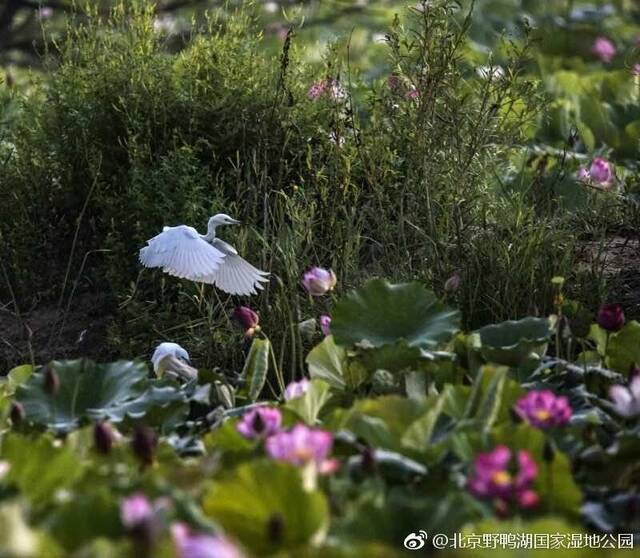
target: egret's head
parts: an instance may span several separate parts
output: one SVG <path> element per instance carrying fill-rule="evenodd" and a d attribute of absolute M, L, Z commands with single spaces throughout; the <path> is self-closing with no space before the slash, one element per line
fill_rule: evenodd
<path fill-rule="evenodd" d="M 186 363 L 190 362 L 189 356 L 186 350 L 178 344 L 170 342 L 162 342 L 155 350 L 151 359 L 154 369 L 157 372 L 164 358 L 168 356 L 172 356 Z"/>
<path fill-rule="evenodd" d="M 223 225 L 233 225 L 240 224 L 240 221 L 234 219 L 228 215 L 223 213 L 219 213 L 209 219 L 209 227 L 213 226 L 215 227 Z"/>

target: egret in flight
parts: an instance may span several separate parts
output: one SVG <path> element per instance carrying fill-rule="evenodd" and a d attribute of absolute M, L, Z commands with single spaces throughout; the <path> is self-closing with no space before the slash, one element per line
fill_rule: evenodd
<path fill-rule="evenodd" d="M 235 225 L 241 223 L 225 214 L 217 214 L 209 219 L 207 234 L 199 234 L 195 228 L 184 225 L 163 228 L 163 232 L 147 241 L 147 245 L 140 250 L 139 260 L 145 267 L 154 268 L 158 267 L 170 275 L 202 283 L 213 284 L 224 292 L 234 295 L 253 295 L 263 288 L 269 274 L 254 267 L 241 257 L 233 246 L 216 237 L 216 227 L 223 225 Z"/>
<path fill-rule="evenodd" d="M 161 378 L 166 375 L 170 377 L 180 376 L 188 380 L 196 379 L 198 376 L 198 370 L 190 366 L 190 360 L 187 352 L 183 347 L 176 343 L 168 342 L 162 342 L 156 348 L 151 359 L 156 377 Z"/>

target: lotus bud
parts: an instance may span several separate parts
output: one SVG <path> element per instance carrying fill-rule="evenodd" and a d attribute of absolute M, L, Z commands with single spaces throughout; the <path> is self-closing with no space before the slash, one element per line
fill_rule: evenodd
<path fill-rule="evenodd" d="M 245 331 L 245 336 L 250 337 L 257 331 L 259 331 L 259 315 L 253 310 L 246 306 L 240 306 L 235 309 L 233 315 L 234 319 L 242 326 Z"/>
<path fill-rule="evenodd" d="M 612 41 L 605 37 L 598 37 L 594 42 L 591 49 L 592 53 L 601 60 L 606 63 L 611 62 L 617 53 L 617 49 Z"/>
<path fill-rule="evenodd" d="M 370 475 L 376 472 L 377 466 L 377 461 L 375 455 L 375 450 L 369 446 L 366 446 L 361 453 L 361 465 L 362 471 L 366 474 Z"/>
<path fill-rule="evenodd" d="M 612 183 L 614 176 L 613 165 L 607 160 L 603 158 L 595 158 L 592 162 L 589 171 L 589 176 L 592 181 L 598 184 L 606 186 Z"/>
<path fill-rule="evenodd" d="M 321 315 L 319 319 L 320 328 L 323 334 L 323 335 L 327 336 L 330 335 L 330 331 L 331 317 L 328 315 Z"/>
<path fill-rule="evenodd" d="M 143 466 L 148 466 L 153 463 L 155 450 L 157 443 L 157 437 L 154 431 L 148 427 L 140 426 L 135 429 L 131 444 L 135 454 L 141 462 Z"/>
<path fill-rule="evenodd" d="M 102 421 L 95 424 L 93 433 L 94 439 L 94 445 L 97 452 L 106 455 L 111 451 L 115 438 L 114 430 L 108 422 L 102 422 Z"/>
<path fill-rule="evenodd" d="M 444 289 L 446 293 L 454 293 L 459 289 L 461 281 L 460 275 L 456 271 L 452 276 L 448 278 L 444 285 Z"/>
<path fill-rule="evenodd" d="M 300 397 L 307 391 L 310 385 L 310 381 L 306 378 L 304 378 L 299 381 L 290 382 L 285 389 L 284 396 L 285 402 L 295 398 Z"/>
<path fill-rule="evenodd" d="M 13 402 L 11 406 L 10 412 L 10 416 L 13 426 L 20 424 L 25 418 L 26 414 L 23 405 L 18 402 Z"/>
<path fill-rule="evenodd" d="M 44 370 L 43 383 L 43 387 L 44 391 L 50 395 L 56 395 L 60 388 L 60 380 L 58 375 L 56 371 L 48 365 Z"/>
<path fill-rule="evenodd" d="M 306 291 L 313 296 L 321 296 L 334 289 L 336 285 L 337 281 L 336 275 L 333 271 L 318 267 L 313 267 L 303 275 L 302 283 Z"/>
<path fill-rule="evenodd" d="M 625 324 L 625 316 L 622 307 L 618 304 L 605 304 L 599 309 L 596 320 L 599 326 L 603 329 L 609 332 L 616 332 L 623 328 Z"/>
<path fill-rule="evenodd" d="M 279 513 L 273 513 L 269 518 L 267 524 L 267 536 L 270 542 L 276 544 L 282 541 L 285 529 L 285 522 L 283 516 Z"/>

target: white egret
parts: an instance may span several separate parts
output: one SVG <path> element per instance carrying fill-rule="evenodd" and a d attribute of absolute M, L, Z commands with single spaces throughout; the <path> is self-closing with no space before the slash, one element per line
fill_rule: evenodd
<path fill-rule="evenodd" d="M 154 371 L 157 377 L 162 378 L 165 374 L 169 376 L 179 376 L 188 380 L 197 379 L 198 370 L 189 365 L 190 361 L 188 352 L 179 344 L 170 342 L 162 342 L 156 348 L 151 359 Z"/>
<path fill-rule="evenodd" d="M 201 235 L 192 227 L 184 225 L 163 228 L 163 232 L 147 241 L 147 245 L 140 250 L 140 262 L 146 267 L 160 267 L 168 274 L 198 282 L 212 284 L 229 294 L 238 295 L 251 295 L 263 288 L 262 283 L 268 282 L 268 273 L 257 269 L 241 257 L 233 246 L 216 237 L 217 226 L 240 224 L 238 221 L 225 214 L 217 214 L 209 219 L 207 234 Z"/>

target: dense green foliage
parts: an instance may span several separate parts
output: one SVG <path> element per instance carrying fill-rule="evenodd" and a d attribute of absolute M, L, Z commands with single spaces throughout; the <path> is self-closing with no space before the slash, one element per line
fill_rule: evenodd
<path fill-rule="evenodd" d="M 373 82 L 363 82 L 351 71 L 348 43 L 338 41 L 327 50 L 323 65 L 306 63 L 307 50 L 298 46 L 295 28 L 278 53 L 265 49 L 252 17 L 217 12 L 180 53 L 169 52 L 166 34 L 154 28 L 153 13 L 144 7 L 117 8 L 107 23 L 97 18 L 69 28 L 58 59 L 51 58 L 48 72 L 11 96 L 4 115 L 0 217 L 10 290 L 4 282 L 2 291 L 26 308 L 35 300 L 59 300 L 58 308 L 72 308 L 77 293 L 100 292 L 121 309 L 111 322 L 109 346 L 123 354 L 143 354 L 158 337 L 197 338 L 206 362 L 238 364 L 220 336 L 220 326 L 227 328 L 224 300 L 197 297 L 198 287 L 169 281 L 153 273 L 140 274 L 136 252 L 162 225 L 184 223 L 202 228 L 210 214 L 225 210 L 249 225 L 230 238 L 251 261 L 274 274 L 271 284 L 258 303 L 265 321 L 272 324 L 300 320 L 307 303 L 296 287 L 301 270 L 317 262 L 335 269 L 343 285 L 352 285 L 373 274 L 399 279 L 419 278 L 440 293 L 446 280 L 456 272 L 462 279 L 456 298 L 467 327 L 550 309 L 549 278 L 558 273 L 576 280 L 577 288 L 599 294 L 599 284 L 575 267 L 575 217 L 567 216 L 565 199 L 601 217 L 616 200 L 587 204 L 590 194 L 572 179 L 563 162 L 524 148 L 542 120 L 543 92 L 538 79 L 529 74 L 532 52 L 526 27 L 496 47 L 505 77 L 486 79 L 478 74 L 479 55 L 469 50 L 468 31 L 476 27 L 471 13 L 451 2 L 439 2 L 427 11 L 407 10 L 391 27 L 386 45 L 374 45 L 386 74 Z M 283 332 L 272 339 L 293 367 L 299 359 L 302 342 L 294 332 Z M 314 80 L 339 80 L 346 97 L 310 99 L 307 93 Z"/>

